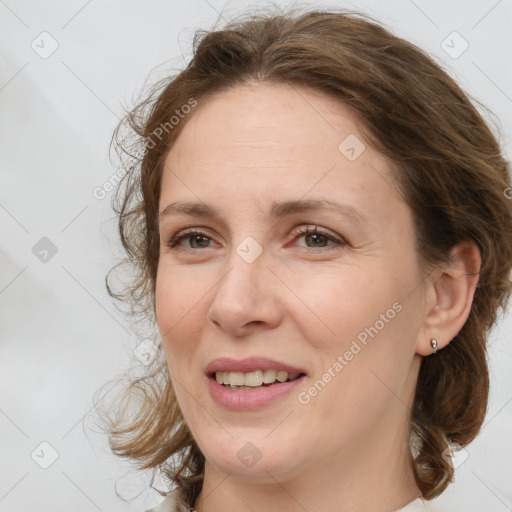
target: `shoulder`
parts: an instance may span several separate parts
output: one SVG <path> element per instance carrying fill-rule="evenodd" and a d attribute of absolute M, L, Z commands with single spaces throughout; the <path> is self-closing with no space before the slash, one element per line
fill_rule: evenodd
<path fill-rule="evenodd" d="M 162 502 L 158 505 L 152 508 L 145 511 L 146 512 L 182 512 L 178 507 L 179 489 L 174 489 L 168 493 Z"/>

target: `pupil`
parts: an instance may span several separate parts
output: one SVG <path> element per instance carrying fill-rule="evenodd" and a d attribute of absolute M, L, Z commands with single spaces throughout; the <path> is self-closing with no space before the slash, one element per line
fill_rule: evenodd
<path fill-rule="evenodd" d="M 316 241 L 321 243 L 322 242 L 321 237 L 325 236 L 324 235 L 316 233 L 315 233 L 311 235 L 308 235 L 310 239 L 310 241 L 313 237 L 317 237 L 316 240 Z M 320 240 L 318 240 L 318 237 L 320 237 Z M 315 241 L 312 242 L 315 243 Z"/>
<path fill-rule="evenodd" d="M 202 235 L 197 235 L 190 240 L 192 240 L 197 242 L 198 239 L 203 239 L 201 240 L 206 241 L 206 248 L 208 245 L 208 241 L 207 237 L 206 237 Z M 205 247 L 200 245 L 202 244 L 200 243 L 199 243 L 200 247 Z"/>

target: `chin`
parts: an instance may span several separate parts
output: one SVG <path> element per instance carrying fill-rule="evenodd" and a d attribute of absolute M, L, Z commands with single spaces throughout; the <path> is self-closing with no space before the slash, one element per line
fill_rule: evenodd
<path fill-rule="evenodd" d="M 268 429 L 259 436 L 252 437 L 245 435 L 234 439 L 228 436 L 221 442 L 214 442 L 210 436 L 206 449 L 201 448 L 208 462 L 212 464 L 218 471 L 236 478 L 252 480 L 256 478 L 263 482 L 275 483 L 274 477 L 281 475 L 289 475 L 297 470 L 298 463 L 296 447 L 287 445 L 285 441 L 277 438 L 272 440 L 264 438 L 268 435 Z"/>

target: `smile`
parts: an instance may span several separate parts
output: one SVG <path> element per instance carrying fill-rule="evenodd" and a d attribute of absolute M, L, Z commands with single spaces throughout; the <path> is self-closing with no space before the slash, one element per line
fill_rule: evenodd
<path fill-rule="evenodd" d="M 300 373 L 289 373 L 285 371 L 280 371 L 272 369 L 265 370 L 256 370 L 248 373 L 240 372 L 233 372 L 219 371 L 215 372 L 216 381 L 220 384 L 232 389 L 241 389 L 254 388 L 271 385 L 276 381 L 281 382 L 292 381 L 299 377 Z"/>

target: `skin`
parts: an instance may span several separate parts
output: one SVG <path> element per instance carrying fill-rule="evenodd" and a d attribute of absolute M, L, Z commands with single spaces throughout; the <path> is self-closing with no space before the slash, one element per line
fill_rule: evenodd
<path fill-rule="evenodd" d="M 203 489 L 193 507 L 199 512 L 236 511 L 395 511 L 422 494 L 414 481 L 408 442 L 409 414 L 422 357 L 431 354 L 430 337 L 436 337 L 440 350 L 459 332 L 468 316 L 478 276 L 465 275 L 480 268 L 479 250 L 469 242 L 454 248 L 452 265 L 426 273 L 415 250 L 412 214 L 395 189 L 387 160 L 369 146 L 352 162 L 337 148 L 350 133 L 363 140 L 358 119 L 347 107 L 320 92 L 291 86 L 259 83 L 235 87 L 198 104 L 166 158 L 162 181 L 160 212 L 173 201 L 200 201 L 218 208 L 224 221 L 182 214 L 164 216 L 159 225 L 161 247 L 156 290 L 157 318 L 170 372 L 182 413 L 206 460 Z M 305 368 L 308 376 L 297 391 L 258 411 L 232 411 L 218 406 L 210 396 L 203 378 L 204 367 L 219 356 L 241 357 L 262 355 Z M 397 301 L 403 308 L 353 357 L 307 405 L 299 402 L 297 394 L 308 390 L 367 327 L 373 326 Z M 353 206 L 366 218 L 360 226 L 347 217 L 329 211 L 295 214 L 277 221 L 267 214 L 273 200 L 327 199 Z M 264 251 L 250 264 L 235 250 L 250 235 Z M 245 467 L 236 455 L 248 441 L 255 445 L 262 458 L 252 467 Z M 188 237 L 172 250 L 167 245 L 172 236 L 192 227 L 203 228 L 209 238 Z M 294 235 L 295 228 L 310 225 L 346 241 L 341 246 L 321 236 Z"/>

